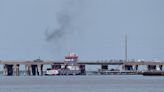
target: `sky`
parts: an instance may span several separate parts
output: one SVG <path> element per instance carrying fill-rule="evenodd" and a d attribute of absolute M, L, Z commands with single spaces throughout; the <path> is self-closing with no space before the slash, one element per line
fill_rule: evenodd
<path fill-rule="evenodd" d="M 128 59 L 164 60 L 164 45 L 163 41 L 164 37 L 164 5 L 163 7 L 164 1 L 162 0 L 0 0 L 0 60 L 20 60 L 24 59 L 31 60 L 35 59 L 40 58 L 44 60 L 63 60 L 65 55 L 70 52 L 74 52 L 78 54 L 80 60 L 100 60 L 121 59 L 125 59 L 125 36 L 127 33 L 128 45 Z"/>

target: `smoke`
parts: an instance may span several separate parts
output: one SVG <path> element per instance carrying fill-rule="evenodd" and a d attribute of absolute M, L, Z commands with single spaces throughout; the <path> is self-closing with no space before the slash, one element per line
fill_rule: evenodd
<path fill-rule="evenodd" d="M 66 44 L 62 44 L 64 43 L 68 43 L 68 39 L 67 39 L 69 35 L 69 38 L 71 37 L 70 35 L 72 35 L 74 33 L 73 24 L 75 24 L 75 21 L 73 20 L 77 19 L 80 13 L 83 6 L 83 4 L 84 0 L 62 0 L 64 1 L 64 5 L 62 6 L 60 11 L 57 12 L 55 17 L 56 19 L 57 24 L 54 29 L 52 29 L 48 28 L 45 32 L 46 40 L 48 42 L 52 42 L 54 43 L 54 47 L 56 47 L 55 50 L 55 52 L 61 50 L 65 50 L 66 47 L 62 46 Z M 76 31 L 78 31 L 77 29 Z"/>
<path fill-rule="evenodd" d="M 46 40 L 49 41 L 54 41 L 59 40 L 65 36 L 70 34 L 69 33 L 73 32 L 73 29 L 70 29 L 74 26 L 72 25 L 75 18 L 77 18 L 78 14 L 79 14 L 82 3 L 82 0 L 68 0 L 62 8 L 64 8 L 56 14 L 56 17 L 55 15 L 58 24 L 58 28 L 53 29 L 53 31 L 49 30 L 46 30 L 45 35 L 46 33 Z"/>
<path fill-rule="evenodd" d="M 66 13 L 59 13 L 57 16 L 57 21 L 59 25 L 59 28 L 57 28 L 50 32 L 52 33 L 49 33 L 49 30 L 46 30 L 46 39 L 47 41 L 51 41 L 54 40 L 52 41 L 58 40 L 65 36 L 65 35 L 69 33 L 66 31 L 70 31 L 70 32 L 73 30 L 69 30 L 69 26 L 71 26 L 71 24 L 70 24 L 72 20 L 71 17 L 72 16 Z"/>

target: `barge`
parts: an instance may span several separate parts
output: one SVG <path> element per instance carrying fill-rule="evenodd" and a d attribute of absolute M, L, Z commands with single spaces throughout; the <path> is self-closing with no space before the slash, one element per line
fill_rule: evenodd
<path fill-rule="evenodd" d="M 146 71 L 142 73 L 144 76 L 164 76 L 164 72 L 162 71 Z"/>

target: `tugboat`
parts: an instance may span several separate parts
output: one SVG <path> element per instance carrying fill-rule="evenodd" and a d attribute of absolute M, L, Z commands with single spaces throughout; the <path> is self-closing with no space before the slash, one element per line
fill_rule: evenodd
<path fill-rule="evenodd" d="M 78 61 L 78 55 L 74 53 L 69 53 L 66 57 L 65 55 L 65 59 L 64 64 L 60 70 L 59 71 L 59 75 L 78 75 L 82 72 L 81 71 L 79 64 L 77 63 Z"/>
<path fill-rule="evenodd" d="M 81 74 L 81 72 L 80 65 L 76 62 L 78 62 L 78 55 L 74 53 L 70 53 L 66 56 L 65 57 L 64 64 L 59 66 L 62 66 L 59 68 L 48 68 L 46 72 L 46 75 L 77 75 Z"/>

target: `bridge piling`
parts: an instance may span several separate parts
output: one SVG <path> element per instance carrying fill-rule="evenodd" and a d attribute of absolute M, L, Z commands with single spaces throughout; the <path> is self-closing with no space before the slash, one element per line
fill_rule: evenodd
<path fill-rule="evenodd" d="M 3 71 L 4 69 L 3 74 L 6 76 L 12 76 L 13 74 L 13 65 L 11 64 L 5 64 L 4 67 Z"/>
<path fill-rule="evenodd" d="M 157 69 L 157 66 L 155 65 L 147 65 L 148 72 L 149 71 L 153 71 Z"/>
<path fill-rule="evenodd" d="M 108 72 L 106 72 L 108 69 L 108 65 L 104 64 L 101 65 L 101 70 L 100 74 L 105 75 L 107 75 Z"/>
<path fill-rule="evenodd" d="M 40 76 L 44 75 L 43 74 L 43 65 L 39 64 L 37 65 L 38 67 L 37 66 L 38 74 Z"/>
<path fill-rule="evenodd" d="M 162 72 L 163 68 L 163 65 L 159 65 L 159 68 Z"/>
<path fill-rule="evenodd" d="M 28 65 L 25 65 L 25 75 L 27 76 L 31 76 L 32 74 L 32 68 L 30 64 L 26 64 Z"/>
<path fill-rule="evenodd" d="M 19 64 L 15 64 L 14 66 L 13 64 L 13 75 L 15 76 L 19 76 Z"/>
<path fill-rule="evenodd" d="M 32 74 L 31 75 L 33 76 L 38 75 L 38 66 L 33 64 L 32 66 L 31 64 L 31 70 Z"/>
<path fill-rule="evenodd" d="M 80 65 L 81 74 L 84 75 L 86 74 L 85 65 Z"/>
<path fill-rule="evenodd" d="M 133 65 L 123 65 L 123 70 L 133 70 Z"/>
<path fill-rule="evenodd" d="M 138 65 L 134 65 L 134 70 L 138 70 Z"/>
<path fill-rule="evenodd" d="M 7 67 L 6 65 L 3 65 L 3 75 L 5 76 L 9 75 L 8 74 L 7 70 L 8 72 Z"/>
<path fill-rule="evenodd" d="M 101 69 L 104 70 L 108 70 L 108 65 L 101 65 Z"/>

